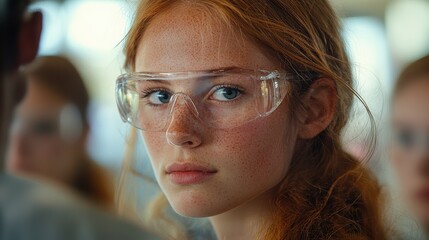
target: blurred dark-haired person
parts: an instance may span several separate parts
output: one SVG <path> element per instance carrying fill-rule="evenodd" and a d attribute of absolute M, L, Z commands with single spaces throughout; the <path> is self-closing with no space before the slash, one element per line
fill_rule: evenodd
<path fill-rule="evenodd" d="M 392 131 L 392 143 L 390 152 L 392 161 L 407 208 L 425 232 L 429 234 L 429 55 L 412 63 L 402 71 L 396 83 L 393 94 L 391 111 Z"/>
<path fill-rule="evenodd" d="M 26 89 L 25 95 L 15 109 L 10 131 L 10 137 L 6 167 L 9 172 L 43 178 L 58 183 L 62 186 L 72 189 L 97 205 L 113 208 L 113 184 L 106 171 L 89 157 L 86 150 L 86 142 L 89 129 L 89 124 L 87 118 L 87 110 L 89 103 L 89 95 L 80 74 L 68 59 L 58 56 L 37 57 L 34 62 L 20 69 L 19 74 L 21 81 L 25 81 Z"/>
<path fill-rule="evenodd" d="M 139 228 L 129 223 L 125 222 L 110 214 L 97 210 L 78 197 L 44 182 L 36 182 L 24 178 L 12 176 L 3 172 L 4 153 L 7 130 L 14 106 L 24 94 L 24 87 L 17 82 L 15 77 L 18 66 L 32 61 L 37 53 L 42 25 L 42 14 L 38 12 L 34 13 L 26 13 L 26 8 L 30 1 L 23 0 L 1 0 L 0 5 L 0 101 L 0 224 L 0 240 L 48 240 L 113 239 L 154 239 Z"/>

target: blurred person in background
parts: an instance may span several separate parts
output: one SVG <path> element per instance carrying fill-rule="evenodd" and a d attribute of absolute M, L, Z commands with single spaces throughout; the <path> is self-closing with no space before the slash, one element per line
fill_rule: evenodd
<path fill-rule="evenodd" d="M 429 237 L 429 55 L 412 63 L 402 71 L 395 85 L 392 98 L 391 117 L 392 131 L 391 160 L 400 184 L 400 188 L 407 207 L 412 215 Z"/>
<path fill-rule="evenodd" d="M 89 157 L 86 150 L 86 142 L 89 130 L 89 124 L 87 120 L 87 110 L 89 102 L 89 96 L 83 80 L 77 70 L 70 61 L 63 57 L 54 56 L 38 57 L 34 62 L 20 69 L 20 77 L 26 86 L 26 93 L 23 99 L 16 108 L 10 130 L 10 140 L 6 167 L 9 172 L 40 177 L 60 183 L 73 189 L 95 203 L 108 207 L 113 207 L 113 184 L 106 171 Z"/>
<path fill-rule="evenodd" d="M 95 209 L 76 196 L 44 182 L 36 182 L 25 178 L 12 176 L 3 172 L 4 151 L 0 151 L 0 240 L 76 240 L 85 239 L 90 240 L 101 239 L 105 240 L 112 239 L 156 239 L 141 230 L 142 229 L 124 221 L 110 214 Z M 1 0 L 0 5 L 0 97 L 0 118 L 1 126 L 0 137 L 1 141 L 0 146 L 4 149 L 7 130 L 13 106 L 24 94 L 25 88 L 19 88 L 15 77 L 18 66 L 32 61 L 37 53 L 42 23 L 42 16 L 41 12 L 26 13 L 26 8 L 30 2 L 23 0 Z"/>

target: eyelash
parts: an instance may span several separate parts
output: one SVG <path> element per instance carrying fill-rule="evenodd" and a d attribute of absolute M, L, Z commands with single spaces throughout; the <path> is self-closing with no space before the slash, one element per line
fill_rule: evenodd
<path fill-rule="evenodd" d="M 146 89 L 140 92 L 139 91 L 139 95 L 140 99 L 144 99 L 148 97 L 153 93 L 159 91 L 164 91 L 169 93 L 172 95 L 174 94 L 170 91 L 164 88 L 153 88 L 151 89 Z M 246 93 L 245 92 L 242 88 L 233 85 L 227 84 L 220 84 L 222 85 L 218 85 L 211 91 L 210 92 L 209 96 L 211 96 L 218 90 L 224 88 L 230 88 L 238 91 L 240 95 L 240 96 Z M 236 100 L 236 99 L 229 101 L 224 103 L 232 102 Z"/>
<path fill-rule="evenodd" d="M 140 92 L 139 93 L 140 99 L 142 99 L 146 98 L 153 93 L 159 91 L 163 91 L 167 92 L 171 94 L 171 92 L 169 90 L 161 88 L 153 88 L 151 89 L 146 89 Z"/>
<path fill-rule="evenodd" d="M 214 90 L 210 93 L 210 96 L 212 96 L 214 92 L 215 92 L 220 89 L 225 88 L 229 88 L 235 90 L 237 90 L 238 91 L 240 95 L 239 96 L 243 95 L 244 93 L 245 95 L 245 91 L 241 88 L 237 86 L 226 84 L 220 84 L 222 85 L 217 85 Z M 224 102 L 226 103 L 236 101 L 234 100 L 239 99 L 237 98 L 235 99 L 234 99 L 230 101 Z"/>
<path fill-rule="evenodd" d="M 243 92 L 241 88 L 237 86 L 229 84 L 222 84 L 215 86 L 215 90 L 217 90 L 221 88 L 229 88 L 237 90 L 241 92 Z"/>

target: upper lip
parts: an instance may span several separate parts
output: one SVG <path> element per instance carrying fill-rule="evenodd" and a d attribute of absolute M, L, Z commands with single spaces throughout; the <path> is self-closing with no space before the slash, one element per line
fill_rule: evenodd
<path fill-rule="evenodd" d="M 213 173 L 217 172 L 217 170 L 213 168 L 207 167 L 200 165 L 189 163 L 185 163 L 181 164 L 174 164 L 170 165 L 167 167 L 165 172 L 168 174 L 168 173 L 177 172 L 198 172 Z"/>

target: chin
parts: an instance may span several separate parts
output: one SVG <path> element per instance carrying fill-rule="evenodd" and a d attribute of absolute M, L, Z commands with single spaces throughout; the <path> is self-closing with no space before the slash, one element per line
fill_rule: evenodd
<path fill-rule="evenodd" d="M 207 194 L 194 194 L 190 193 L 184 194 L 180 194 L 174 193 L 176 194 L 170 195 L 166 194 L 168 200 L 174 211 L 180 215 L 187 217 L 199 218 L 208 217 L 220 214 L 230 209 L 229 207 L 225 207 L 220 201 L 213 200 L 213 198 L 209 198 Z"/>
<path fill-rule="evenodd" d="M 411 214 L 420 224 L 427 225 L 429 226 L 429 206 L 428 206 L 425 204 L 414 203 L 410 210 L 411 210 Z"/>
<path fill-rule="evenodd" d="M 186 196 L 180 197 L 177 195 L 171 198 L 167 194 L 167 198 L 174 211 L 180 215 L 187 217 L 201 218 L 210 216 L 213 214 L 212 203 L 196 196 Z"/>
<path fill-rule="evenodd" d="M 178 214 L 185 217 L 198 218 L 210 217 L 211 216 L 207 210 L 206 209 L 196 208 L 191 206 L 187 207 L 182 207 L 184 206 L 178 207 L 174 207 L 176 206 L 172 205 L 174 211 Z"/>

